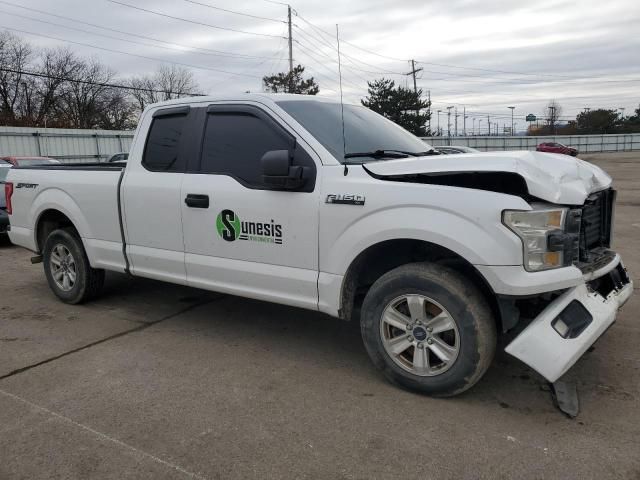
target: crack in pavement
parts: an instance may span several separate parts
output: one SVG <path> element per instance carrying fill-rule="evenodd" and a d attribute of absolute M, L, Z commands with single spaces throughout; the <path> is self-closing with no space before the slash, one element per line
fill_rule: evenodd
<path fill-rule="evenodd" d="M 47 414 L 57 419 L 93 434 L 104 440 L 108 441 L 133 452 L 138 455 L 154 461 L 192 478 L 199 480 L 208 480 L 204 476 L 187 470 L 183 467 L 144 451 L 81 423 L 75 421 L 65 416 L 41 406 L 19 396 L 6 391 L 0 388 L 0 394 Z M 159 320 L 154 323 L 157 323 L 163 320 Z"/>
<path fill-rule="evenodd" d="M 208 304 L 226 297 L 226 295 L 220 295 L 211 299 L 191 305 L 181 310 L 151 322 L 146 322 L 138 326 L 89 343 L 35 363 L 16 369 L 6 374 L 0 376 L 0 381 L 19 374 L 37 367 L 54 361 L 67 356 L 120 337 L 143 330 L 152 326 L 180 315 L 198 307 Z"/>

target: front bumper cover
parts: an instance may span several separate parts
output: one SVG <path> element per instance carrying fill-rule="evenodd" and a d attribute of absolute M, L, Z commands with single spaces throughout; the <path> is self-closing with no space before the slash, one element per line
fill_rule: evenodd
<path fill-rule="evenodd" d="M 611 325 L 615 321 L 618 309 L 629 299 L 633 291 L 633 284 L 622 265 L 619 261 L 616 266 L 604 275 L 588 283 L 584 282 L 568 290 L 549 304 L 504 350 L 519 359 L 538 372 L 550 382 L 554 382 L 564 374 Z M 558 321 L 562 319 L 562 315 L 578 315 L 583 312 L 585 319 L 575 331 L 576 335 L 567 335 L 567 330 L 563 328 L 558 330 Z M 601 285 L 611 285 L 611 291 L 606 288 Z M 594 282 L 598 282 L 599 287 L 595 287 Z M 577 302 L 579 307 L 575 308 Z"/>

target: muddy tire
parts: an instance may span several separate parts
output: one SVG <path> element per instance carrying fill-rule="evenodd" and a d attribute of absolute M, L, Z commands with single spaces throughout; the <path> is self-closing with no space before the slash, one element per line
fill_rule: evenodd
<path fill-rule="evenodd" d="M 44 272 L 50 287 L 56 296 L 66 303 L 73 304 L 82 303 L 98 296 L 104 284 L 105 272 L 91 267 L 81 240 L 74 229 L 57 229 L 50 233 L 45 242 L 43 253 Z"/>
<path fill-rule="evenodd" d="M 361 314 L 361 330 L 366 349 L 373 362 L 391 382 L 406 388 L 435 396 L 453 396 L 470 388 L 481 378 L 491 363 L 496 349 L 496 324 L 486 298 L 473 282 L 446 266 L 428 263 L 415 263 L 398 267 L 379 278 L 372 286 L 365 297 Z"/>

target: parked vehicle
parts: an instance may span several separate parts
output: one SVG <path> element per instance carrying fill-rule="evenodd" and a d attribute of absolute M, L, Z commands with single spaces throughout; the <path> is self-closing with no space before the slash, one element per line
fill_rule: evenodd
<path fill-rule="evenodd" d="M 475 153 L 479 153 L 480 151 L 476 149 L 470 147 L 464 146 L 438 146 L 434 149 L 442 154 L 454 154 Z"/>
<path fill-rule="evenodd" d="M 51 164 L 60 164 L 60 161 L 49 157 L 31 157 L 9 156 L 0 157 L 0 159 L 5 161 L 15 166 L 33 166 Z"/>
<path fill-rule="evenodd" d="M 545 142 L 539 144 L 536 148 L 537 151 L 541 152 L 562 154 L 574 156 L 578 156 L 578 150 L 572 147 L 567 146 L 556 142 Z"/>
<path fill-rule="evenodd" d="M 124 152 L 120 152 L 120 153 L 113 154 L 107 161 L 107 163 L 122 162 L 126 162 L 128 158 L 128 153 Z"/>
<path fill-rule="evenodd" d="M 0 199 L 0 235 L 4 236 L 7 232 L 9 224 L 9 219 L 8 215 L 6 211 L 6 200 L 3 194 Z M 12 165 L 0 159 L 0 185 L 2 185 L 2 190 L 4 190 L 4 186 L 5 180 Z"/>
<path fill-rule="evenodd" d="M 64 302 L 75 304 L 98 296 L 108 270 L 320 311 L 344 319 L 359 319 L 365 346 L 374 364 L 393 382 L 415 390 L 441 396 L 456 395 L 477 383 L 492 362 L 498 334 L 514 330 L 514 338 L 505 349 L 552 382 L 562 376 L 613 322 L 618 311 L 634 290 L 619 255 L 610 249 L 614 195 L 610 177 L 598 167 L 566 157 L 558 158 L 534 152 L 487 152 L 440 158 L 418 138 L 363 106 L 344 104 L 311 96 L 251 94 L 243 96 L 180 99 L 150 106 L 143 112 L 126 166 L 101 163 L 90 165 L 53 165 L 12 168 L 6 186 L 11 241 L 36 252 L 52 291 Z"/>

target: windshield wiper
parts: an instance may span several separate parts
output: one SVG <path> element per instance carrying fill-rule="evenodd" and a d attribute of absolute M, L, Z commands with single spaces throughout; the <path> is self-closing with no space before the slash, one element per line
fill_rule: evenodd
<path fill-rule="evenodd" d="M 432 149 L 430 150 L 421 152 L 417 152 L 412 155 L 416 156 L 425 156 L 440 155 L 441 153 L 434 149 Z"/>
<path fill-rule="evenodd" d="M 366 152 L 346 153 L 344 156 L 345 159 L 352 158 L 368 157 L 375 158 L 406 158 L 412 154 L 405 152 L 394 150 L 379 149 L 371 152 Z"/>

